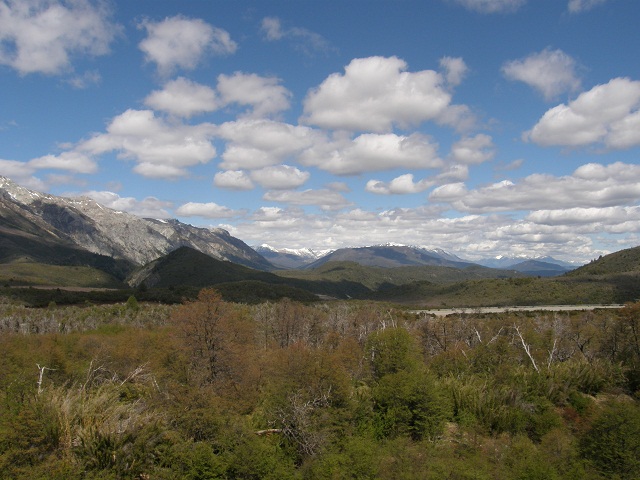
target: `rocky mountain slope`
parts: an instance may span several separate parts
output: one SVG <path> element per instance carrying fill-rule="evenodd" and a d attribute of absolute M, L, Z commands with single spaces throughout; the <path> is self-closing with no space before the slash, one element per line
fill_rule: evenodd
<path fill-rule="evenodd" d="M 147 219 L 107 208 L 86 197 L 68 198 L 39 193 L 20 186 L 5 177 L 0 177 L 0 234 L 30 233 L 37 236 L 46 236 L 47 240 L 117 259 L 124 259 L 136 265 L 144 265 L 182 246 L 187 246 L 220 260 L 225 260 L 261 270 L 268 270 L 273 268 L 269 262 L 243 242 L 229 234 L 226 230 L 194 227 L 175 220 Z"/>

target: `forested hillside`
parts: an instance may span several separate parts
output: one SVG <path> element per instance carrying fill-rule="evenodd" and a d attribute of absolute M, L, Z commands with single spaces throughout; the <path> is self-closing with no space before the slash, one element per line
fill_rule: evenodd
<path fill-rule="evenodd" d="M 98 306 L 91 305 L 34 309 L 3 300 L 0 310 L 0 477 L 12 479 L 206 479 L 210 478 L 285 479 L 375 478 L 380 479 L 631 479 L 640 477 L 640 304 L 631 304 L 620 310 L 562 313 L 539 312 L 496 315 L 419 316 L 378 303 L 342 302 L 302 304 L 287 299 L 250 306 L 225 302 L 215 290 L 202 290 L 197 300 L 174 306 L 140 303 L 132 295 L 126 303 Z"/>

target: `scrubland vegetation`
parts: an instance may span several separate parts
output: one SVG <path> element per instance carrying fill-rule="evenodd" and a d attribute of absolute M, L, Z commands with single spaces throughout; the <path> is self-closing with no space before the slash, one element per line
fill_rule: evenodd
<path fill-rule="evenodd" d="M 6 299 L 0 306 L 0 475 L 1 479 L 202 479 L 225 478 L 262 479 L 415 479 L 629 479 L 640 478 L 640 303 L 627 304 L 623 309 L 568 313 L 538 312 L 494 315 L 464 314 L 442 318 L 417 316 L 382 303 L 360 302 L 298 303 L 288 299 L 252 305 L 224 302 L 216 290 L 204 289 L 196 299 L 176 306 L 147 303 L 132 297 L 119 304 L 28 308 Z"/>

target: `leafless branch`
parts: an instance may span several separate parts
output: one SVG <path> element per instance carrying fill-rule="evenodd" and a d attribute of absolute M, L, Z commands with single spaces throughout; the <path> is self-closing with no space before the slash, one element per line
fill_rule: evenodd
<path fill-rule="evenodd" d="M 539 369 L 530 351 L 530 345 L 527 344 L 524 339 L 522 334 L 519 329 L 517 325 L 514 324 L 514 328 L 522 344 L 524 350 L 531 361 L 533 366 L 535 370 L 539 373 Z"/>
<path fill-rule="evenodd" d="M 480 344 L 482 344 L 482 341 L 481 336 L 478 330 L 474 326 L 474 330 Z"/>
<path fill-rule="evenodd" d="M 554 338 L 552 349 L 549 352 L 549 354 L 547 364 L 547 370 L 549 370 L 556 354 L 557 348 L 557 343 L 558 339 Z"/>
<path fill-rule="evenodd" d="M 42 385 L 44 373 L 47 370 L 51 371 L 55 371 L 56 369 L 51 368 L 44 366 L 41 367 L 39 364 L 36 364 L 39 370 L 39 375 L 37 384 L 38 390 L 37 389 L 38 396 L 42 391 Z"/>

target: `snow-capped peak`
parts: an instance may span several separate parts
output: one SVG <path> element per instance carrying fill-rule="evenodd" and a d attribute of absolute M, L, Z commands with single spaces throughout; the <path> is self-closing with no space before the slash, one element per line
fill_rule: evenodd
<path fill-rule="evenodd" d="M 319 258 L 324 254 L 320 254 L 311 249 L 307 248 L 296 249 L 286 248 L 275 248 L 270 245 L 265 243 L 255 247 L 254 248 L 257 252 L 262 253 L 267 253 L 291 255 L 303 258 L 315 259 Z"/>

